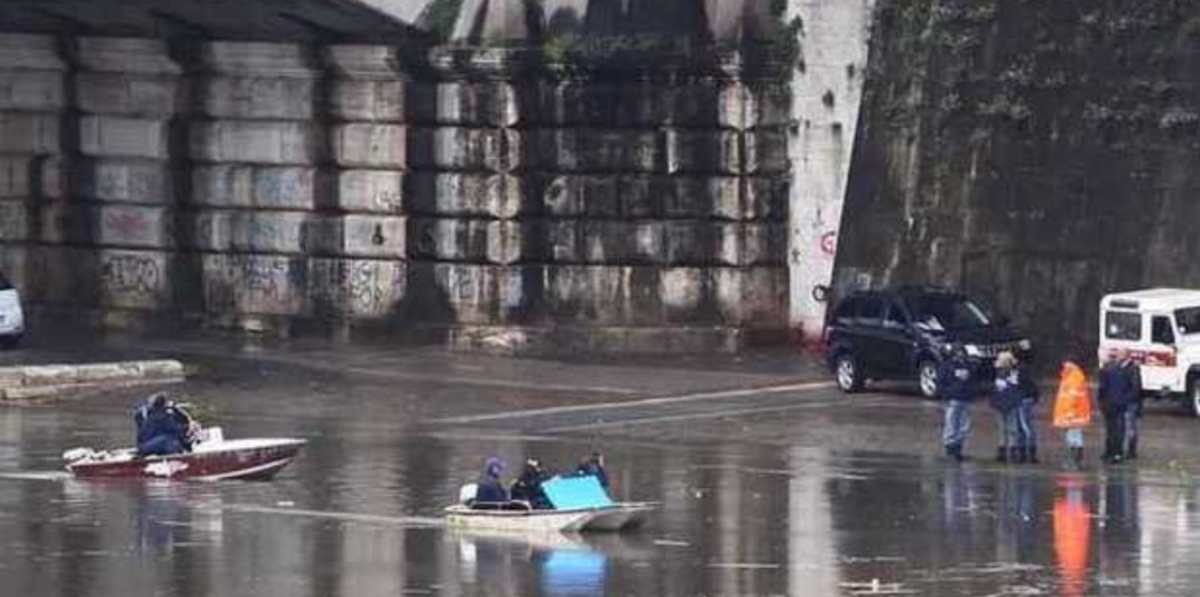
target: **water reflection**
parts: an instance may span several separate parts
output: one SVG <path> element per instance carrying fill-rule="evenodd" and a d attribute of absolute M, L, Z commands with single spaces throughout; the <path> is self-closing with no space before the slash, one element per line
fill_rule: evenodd
<path fill-rule="evenodd" d="M 1091 542 L 1091 527 L 1092 521 L 1089 506 L 1085 503 L 1082 479 L 1065 476 L 1056 480 L 1060 493 L 1055 500 L 1053 512 L 1054 552 L 1061 580 L 1062 596 L 1067 597 L 1078 597 L 1084 595 L 1088 586 L 1089 554 Z"/>
<path fill-rule="evenodd" d="M 945 596 L 997 594 L 1189 596 L 1200 579 L 1200 496 L 1194 487 L 1132 467 L 1082 474 L 979 462 L 960 464 L 887 454 L 721 443 L 698 446 L 666 446 L 613 442 L 605 446 L 618 499 L 664 501 L 663 507 L 639 533 L 612 536 L 463 534 L 429 525 L 488 454 L 519 462 L 529 453 L 565 467 L 593 447 L 589 442 L 522 438 L 442 437 L 379 433 L 340 419 L 313 422 L 310 449 L 274 483 L 83 483 L 36 471 L 55 469 L 61 446 L 82 443 L 70 433 L 89 426 L 110 442 L 127 434 L 127 418 L 42 412 L 0 413 L 0 468 L 14 473 L 0 473 L 0 586 L 13 595 L 115 596 L 128 594 L 297 596 L 431 594 L 464 595 L 833 595 L 884 589 Z M 277 421 L 246 424 L 242 435 L 268 435 L 288 426 Z"/>
<path fill-rule="evenodd" d="M 581 536 L 556 533 L 516 534 L 483 534 L 458 531 L 449 531 L 453 538 L 457 541 L 459 564 L 463 579 L 490 594 L 532 594 L 528 591 L 520 592 L 521 570 L 531 569 L 538 594 L 549 596 L 578 597 L 605 594 L 609 569 L 609 552 L 619 553 L 624 547 L 618 543 L 599 549 Z"/>

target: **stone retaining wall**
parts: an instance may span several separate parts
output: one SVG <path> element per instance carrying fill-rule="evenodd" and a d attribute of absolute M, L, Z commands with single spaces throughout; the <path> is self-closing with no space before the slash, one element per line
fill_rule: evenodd
<path fill-rule="evenodd" d="M 644 338 L 678 328 L 686 338 L 669 346 L 738 346 L 747 332 L 788 329 L 787 219 L 791 164 L 788 157 L 790 89 L 774 84 L 779 72 L 755 72 L 729 53 L 626 78 L 568 70 L 518 49 L 451 47 L 436 50 L 420 69 L 394 47 L 214 41 L 184 46 L 146 39 L 41 37 L 3 34 L 0 45 L 0 264 L 35 306 L 95 312 L 112 325 L 155 318 L 259 329 L 302 322 L 364 327 L 440 328 L 475 345 L 514 329 L 542 330 L 526 336 L 542 338 L 557 328 L 612 330 L 611 338 Z"/>

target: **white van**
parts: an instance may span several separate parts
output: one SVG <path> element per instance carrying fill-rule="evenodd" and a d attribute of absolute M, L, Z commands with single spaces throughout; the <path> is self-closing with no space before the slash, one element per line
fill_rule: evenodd
<path fill-rule="evenodd" d="M 1158 288 L 1106 295 L 1100 303 L 1100 329 L 1098 355 L 1100 363 L 1121 350 L 1128 351 L 1141 365 L 1142 389 L 1145 394 L 1181 398 L 1194 415 L 1200 416 L 1200 290 Z"/>
<path fill-rule="evenodd" d="M 25 331 L 25 325 L 24 316 L 18 292 L 11 284 L 5 276 L 0 271 L 0 345 L 10 348 L 18 344 Z"/>

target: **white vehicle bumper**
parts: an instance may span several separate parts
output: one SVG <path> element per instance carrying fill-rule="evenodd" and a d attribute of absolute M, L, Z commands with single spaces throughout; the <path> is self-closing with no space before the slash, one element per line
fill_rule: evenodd
<path fill-rule="evenodd" d="M 7 336 L 17 335 L 24 332 L 24 324 L 23 315 L 19 312 L 0 312 L 0 335 Z"/>

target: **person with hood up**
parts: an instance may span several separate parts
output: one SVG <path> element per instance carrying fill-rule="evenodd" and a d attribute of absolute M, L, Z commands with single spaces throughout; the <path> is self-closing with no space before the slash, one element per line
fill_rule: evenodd
<path fill-rule="evenodd" d="M 1092 416 L 1092 397 L 1086 373 L 1077 363 L 1077 359 L 1073 357 L 1063 362 L 1060 372 L 1060 379 L 1054 405 L 1053 420 L 1054 427 L 1064 430 L 1066 443 L 1070 452 L 1070 457 L 1076 468 L 1082 468 L 1084 445 L 1083 429 L 1090 424 Z"/>
<path fill-rule="evenodd" d="M 1016 368 L 1017 362 L 1015 356 L 1009 352 L 1001 352 L 994 361 L 995 373 L 994 387 L 990 397 L 990 405 L 996 410 L 998 417 L 998 435 L 997 462 L 1024 462 L 1023 451 L 1019 449 L 1020 435 L 1018 419 L 1018 412 L 1022 398 L 1019 384 L 1019 374 Z"/>
<path fill-rule="evenodd" d="M 192 426 L 189 416 L 169 401 L 166 394 L 160 392 L 154 394 L 135 410 L 136 442 L 136 450 L 139 457 L 154 455 L 166 455 L 182 453 L 190 450 L 189 434 Z"/>
<path fill-rule="evenodd" d="M 497 457 L 491 457 L 486 460 L 478 481 L 474 502 L 492 504 L 507 503 L 510 495 L 499 478 L 505 467 L 504 461 Z"/>
<path fill-rule="evenodd" d="M 510 489 L 511 500 L 528 502 L 534 509 L 549 509 L 553 507 L 541 489 L 541 484 L 552 477 L 542 466 L 539 459 L 534 456 L 527 459 L 522 475 L 513 483 Z"/>
<path fill-rule="evenodd" d="M 948 355 L 939 365 L 937 386 L 939 395 L 945 402 L 945 414 L 942 435 L 943 445 L 947 456 L 957 461 L 964 460 L 963 449 L 970 430 L 969 408 L 978 391 L 975 370 L 967 359 L 965 351 L 960 345 L 950 344 L 943 349 Z"/>

